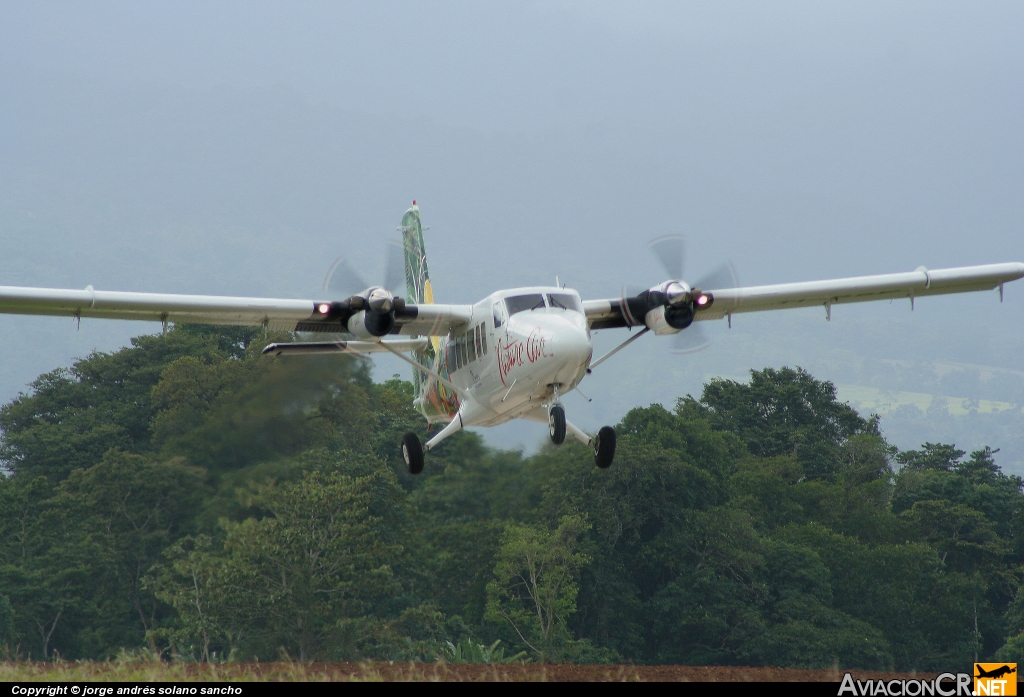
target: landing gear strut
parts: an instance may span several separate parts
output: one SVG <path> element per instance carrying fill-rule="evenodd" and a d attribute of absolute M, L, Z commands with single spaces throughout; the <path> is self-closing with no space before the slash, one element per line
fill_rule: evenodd
<path fill-rule="evenodd" d="M 424 454 L 422 446 L 417 435 L 413 433 L 406 433 L 403 437 L 401 443 L 402 455 L 408 471 L 410 474 L 417 475 L 422 472 L 424 465 Z"/>

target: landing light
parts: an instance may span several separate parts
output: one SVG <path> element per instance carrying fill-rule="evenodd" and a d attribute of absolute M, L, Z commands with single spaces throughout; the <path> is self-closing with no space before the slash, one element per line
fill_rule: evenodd
<path fill-rule="evenodd" d="M 322 303 L 318 305 L 318 312 L 322 314 L 328 314 L 330 309 L 330 305 L 326 303 Z"/>
<path fill-rule="evenodd" d="M 703 307 L 707 305 L 710 299 L 706 294 L 702 294 L 697 297 L 696 302 L 697 306 Z"/>

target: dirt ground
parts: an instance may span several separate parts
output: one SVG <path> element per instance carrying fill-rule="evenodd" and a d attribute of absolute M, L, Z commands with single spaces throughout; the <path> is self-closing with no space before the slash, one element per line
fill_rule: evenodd
<path fill-rule="evenodd" d="M 606 682 L 612 681 L 755 682 L 840 682 L 845 671 L 737 667 L 538 664 L 484 665 L 480 664 L 340 663 L 319 663 L 307 664 L 286 662 L 207 664 L 124 662 L 67 663 L 9 662 L 0 664 L 0 681 L 117 681 L 121 682 L 200 681 L 231 682 L 267 681 L 376 681 L 521 682 L 544 681 Z M 930 678 L 934 675 L 852 671 L 854 679 L 871 679 Z"/>

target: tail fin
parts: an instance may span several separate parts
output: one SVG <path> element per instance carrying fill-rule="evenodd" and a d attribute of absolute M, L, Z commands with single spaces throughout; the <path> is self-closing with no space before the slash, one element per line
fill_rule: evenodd
<path fill-rule="evenodd" d="M 412 207 L 404 214 L 400 228 L 403 240 L 407 289 L 407 302 L 415 304 L 432 304 L 434 299 L 429 276 L 419 209 L 414 200 Z M 415 390 L 415 404 L 429 422 L 448 420 L 458 409 L 457 397 L 448 387 L 421 371 L 416 370 L 413 377 Z M 436 359 L 441 354 L 440 337 L 430 337 L 430 342 L 423 348 L 414 352 L 413 357 L 420 364 L 447 377 L 447 363 Z"/>
<path fill-rule="evenodd" d="M 433 304 L 433 295 L 430 283 L 424 244 L 423 233 L 418 206 L 414 200 L 412 207 L 406 211 L 402 219 L 400 230 L 402 232 L 405 261 L 405 268 L 407 288 L 407 301 L 416 304 Z"/>

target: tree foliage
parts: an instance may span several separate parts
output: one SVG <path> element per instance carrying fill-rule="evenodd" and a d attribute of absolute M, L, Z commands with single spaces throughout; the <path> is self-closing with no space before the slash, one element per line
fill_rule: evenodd
<path fill-rule="evenodd" d="M 0 619 L 0 646 L 11 658 L 102 658 L 141 648 L 178 660 L 301 659 L 620 661 L 941 670 L 981 657 L 1024 661 L 1023 481 L 1000 471 L 995 450 L 965 453 L 951 444 L 929 443 L 901 453 L 883 441 L 877 417 L 865 419 L 836 398 L 835 387 L 795 368 L 755 370 L 749 382 L 712 379 L 698 398 L 634 409 L 620 422 L 615 466 L 598 471 L 587 448 L 569 443 L 528 456 L 489 449 L 474 433 L 460 433 L 432 452 L 427 472 L 415 478 L 405 473 L 397 446 L 403 431 L 426 433 L 411 404 L 411 386 L 398 379 L 373 383 L 366 362 L 345 356 L 298 359 L 262 359 L 263 332 L 176 326 L 165 335 L 141 337 L 119 352 L 95 355 L 40 377 L 30 391 L 0 409 Z"/>

